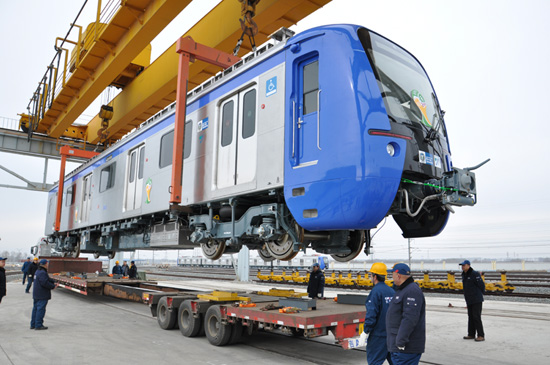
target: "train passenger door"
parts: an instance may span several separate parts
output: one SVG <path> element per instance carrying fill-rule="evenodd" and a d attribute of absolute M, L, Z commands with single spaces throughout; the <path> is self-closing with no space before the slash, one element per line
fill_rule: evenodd
<path fill-rule="evenodd" d="M 81 207 L 80 222 L 88 222 L 89 212 L 91 208 L 91 180 L 92 174 L 87 174 L 83 179 L 82 196 Z"/>
<path fill-rule="evenodd" d="M 234 96 L 226 100 L 221 104 L 220 127 L 217 163 L 217 185 L 218 189 L 226 188 L 235 185 L 236 151 L 237 153 L 235 138 L 237 127 L 238 95 L 234 95 Z"/>
<path fill-rule="evenodd" d="M 253 181 L 256 173 L 257 149 L 256 116 L 257 118 L 257 87 L 255 85 L 223 101 L 220 107 L 220 127 L 217 163 L 217 188 L 221 189 Z"/>
<path fill-rule="evenodd" d="M 145 151 L 145 146 L 142 145 L 131 150 L 128 156 L 128 161 L 127 166 L 128 166 L 126 187 L 125 208 L 126 211 L 130 210 L 139 209 L 141 205 L 143 190 L 143 175 Z"/>
<path fill-rule="evenodd" d="M 319 102 L 321 90 L 319 84 L 319 60 L 317 55 L 297 63 L 295 71 L 295 87 L 296 103 L 295 112 L 296 154 L 295 154 L 297 166 L 302 167 L 316 165 L 318 160 L 321 149 L 320 142 L 320 113 Z"/>
<path fill-rule="evenodd" d="M 237 135 L 237 150 L 236 185 L 249 182 L 254 180 L 256 173 L 257 149 L 256 117 L 257 113 L 257 88 L 255 86 L 243 91 L 239 95 L 239 109 Z"/>

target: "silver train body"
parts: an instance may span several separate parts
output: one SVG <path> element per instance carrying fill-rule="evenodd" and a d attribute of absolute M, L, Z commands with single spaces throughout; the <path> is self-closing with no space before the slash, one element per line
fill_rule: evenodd
<path fill-rule="evenodd" d="M 175 102 L 144 123 L 136 130 L 66 176 L 59 236 L 54 233 L 57 192 L 55 187 L 49 194 L 45 234 L 57 243 L 57 248 L 62 251 L 104 254 L 136 249 L 193 248 L 199 245 L 188 240 L 190 232 L 169 213 L 171 167 L 175 106 Z M 264 60 L 259 56 L 268 49 L 284 46 L 267 43 L 253 55 L 225 72 L 217 75 L 188 94 L 188 106 L 216 87 L 215 98 L 187 114 L 183 178 L 182 205 L 195 206 L 214 201 L 221 201 L 250 192 L 258 193 L 283 187 L 283 144 L 284 131 L 284 62 L 264 71 L 254 67 Z M 234 141 L 219 141 L 224 137 L 221 124 L 215 120 L 226 116 L 229 111 L 234 120 L 232 124 Z M 247 131 L 236 130 L 242 126 L 245 113 L 239 112 L 249 107 L 246 117 L 261 121 Z M 267 81 L 276 77 L 279 81 L 276 94 L 266 91 Z M 248 69 L 253 69 L 256 76 L 246 76 L 245 83 L 235 79 Z M 252 107 L 245 104 L 252 95 L 255 99 Z"/>

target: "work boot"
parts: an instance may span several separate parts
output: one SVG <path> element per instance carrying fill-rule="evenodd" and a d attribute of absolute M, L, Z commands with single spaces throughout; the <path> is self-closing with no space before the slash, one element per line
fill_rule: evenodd
<path fill-rule="evenodd" d="M 479 337 L 475 338 L 475 341 L 478 342 L 485 341 L 485 338 L 481 336 L 477 336 Z"/>
<path fill-rule="evenodd" d="M 47 326 L 44 326 L 40 327 L 36 327 L 35 330 L 47 330 L 48 328 Z"/>
<path fill-rule="evenodd" d="M 464 336 L 463 339 L 468 340 L 474 339 L 476 337 L 472 336 Z"/>

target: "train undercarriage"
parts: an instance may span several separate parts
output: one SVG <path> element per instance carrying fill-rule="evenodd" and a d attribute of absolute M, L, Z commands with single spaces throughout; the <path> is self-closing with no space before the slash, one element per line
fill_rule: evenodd
<path fill-rule="evenodd" d="M 219 259 L 223 254 L 238 253 L 244 245 L 253 250 L 257 250 L 260 257 L 265 261 L 280 260 L 287 261 L 293 258 L 300 252 L 310 248 L 320 253 L 331 255 L 335 260 L 345 262 L 357 257 L 363 250 L 368 254 L 370 249 L 370 234 L 369 230 L 308 231 L 299 226 L 294 219 L 281 198 L 281 192 L 270 191 L 267 195 L 239 198 L 232 198 L 226 201 L 209 203 L 203 206 L 193 207 L 180 207 L 151 215 L 91 226 L 78 230 L 55 234 L 48 237 L 48 242 L 54 245 L 56 250 L 66 256 L 78 257 L 82 253 L 92 253 L 95 257 L 106 256 L 113 258 L 116 252 L 153 249 L 190 249 L 201 247 L 204 257 L 213 260 Z M 260 202 L 264 204 L 255 205 L 251 202 Z"/>

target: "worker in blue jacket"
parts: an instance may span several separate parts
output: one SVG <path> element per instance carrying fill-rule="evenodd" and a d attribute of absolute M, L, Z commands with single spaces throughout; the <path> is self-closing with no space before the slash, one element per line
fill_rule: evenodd
<path fill-rule="evenodd" d="M 115 264 L 112 269 L 112 274 L 115 274 L 122 275 L 123 273 L 122 267 L 119 265 L 119 261 L 117 260 L 115 263 Z"/>
<path fill-rule="evenodd" d="M 24 263 L 21 270 L 23 272 L 22 285 L 25 285 L 25 282 L 28 275 L 28 270 L 31 263 L 31 258 L 29 257 L 27 257 L 27 259 Z"/>
<path fill-rule="evenodd" d="M 51 299 L 51 290 L 56 288 L 56 284 L 54 280 L 49 277 L 47 270 L 49 264 L 47 260 L 43 259 L 39 261 L 39 266 L 35 274 L 35 281 L 33 289 L 33 300 L 34 300 L 31 318 L 30 329 L 41 330 L 46 330 L 49 328 L 43 325 L 43 321 L 46 311 L 47 302 Z"/>
<path fill-rule="evenodd" d="M 386 313 L 390 302 L 394 295 L 394 290 L 385 284 L 387 272 L 387 266 L 383 263 L 378 262 L 373 264 L 369 272 L 369 276 L 373 283 L 373 288 L 369 294 L 366 301 L 366 314 L 363 332 L 368 335 L 366 351 L 367 361 L 368 365 L 382 365 L 387 358 L 389 365 L 393 365 L 391 357 L 386 344 Z"/>
<path fill-rule="evenodd" d="M 485 340 L 484 330 L 481 318 L 482 306 L 484 299 L 483 294 L 485 291 L 485 284 L 479 272 L 476 271 L 471 268 L 471 264 L 469 260 L 465 260 L 458 265 L 462 265 L 462 274 L 463 290 L 468 312 L 468 335 L 463 337 L 465 340 L 474 339 L 478 342 Z"/>
<path fill-rule="evenodd" d="M 387 347 L 392 359 L 394 365 L 414 365 L 419 363 L 421 355 L 425 350 L 426 329 L 425 320 L 425 298 L 418 284 L 414 282 L 409 266 L 403 263 L 397 263 L 391 270 L 394 283 L 395 294 L 388 307 L 386 319 L 387 343 Z"/>

